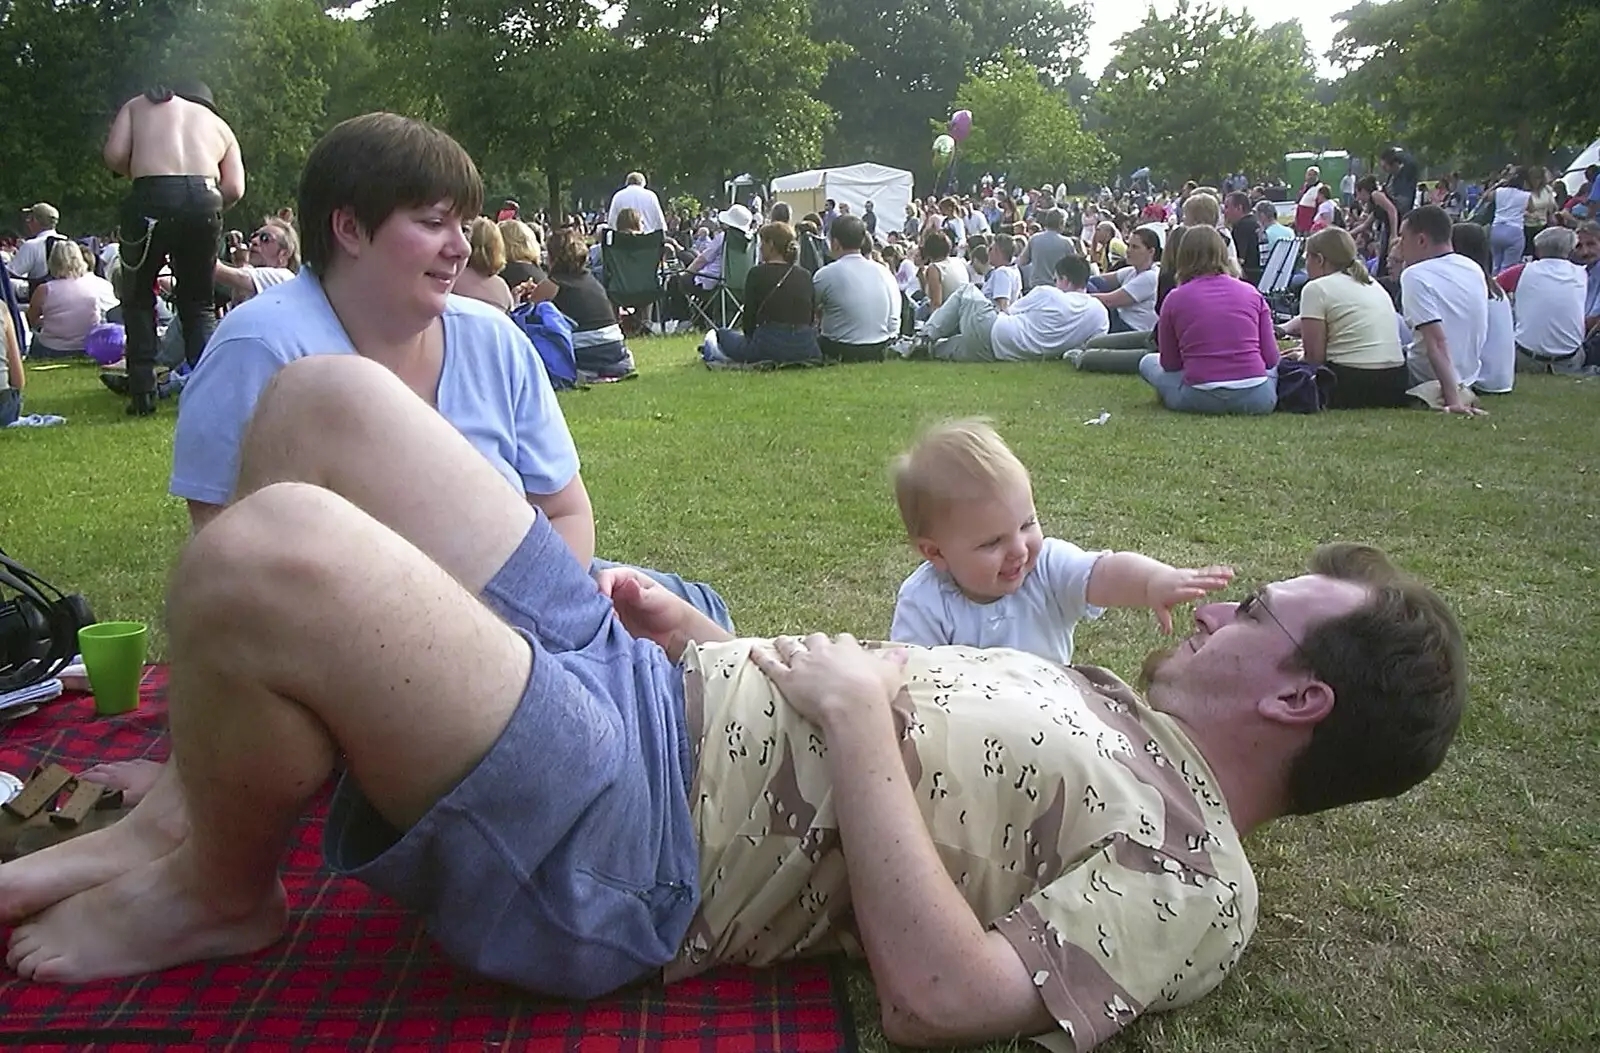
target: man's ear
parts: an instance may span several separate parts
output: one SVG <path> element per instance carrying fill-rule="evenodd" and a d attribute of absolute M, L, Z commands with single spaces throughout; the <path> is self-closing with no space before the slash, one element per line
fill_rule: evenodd
<path fill-rule="evenodd" d="M 1258 710 L 1260 715 L 1273 722 L 1289 726 L 1300 726 L 1308 730 L 1328 717 L 1336 701 L 1332 687 L 1320 679 L 1312 679 L 1300 685 L 1287 689 L 1274 696 L 1268 696 L 1259 703 Z"/>
<path fill-rule="evenodd" d="M 358 257 L 363 244 L 369 240 L 354 212 L 352 207 L 347 206 L 335 210 L 330 217 L 331 232 L 336 243 L 349 255 Z"/>
<path fill-rule="evenodd" d="M 934 565 L 936 569 L 942 572 L 948 569 L 946 561 L 938 544 L 929 538 L 919 537 L 914 542 L 917 550 L 924 559 Z"/>

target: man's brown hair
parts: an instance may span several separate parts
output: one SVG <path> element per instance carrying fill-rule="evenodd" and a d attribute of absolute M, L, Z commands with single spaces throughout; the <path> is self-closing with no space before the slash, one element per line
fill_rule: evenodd
<path fill-rule="evenodd" d="M 315 144 L 302 171 L 297 203 L 302 232 L 302 253 L 305 265 L 322 276 L 336 253 L 331 218 L 340 209 L 351 208 L 363 233 L 369 238 L 397 210 L 448 202 L 458 217 L 476 216 L 481 210 L 484 189 L 478 170 L 467 152 L 448 134 L 424 122 L 381 111 L 353 118 L 336 125 Z"/>
<path fill-rule="evenodd" d="M 1288 775 L 1289 814 L 1308 814 L 1351 803 L 1396 796 L 1424 780 L 1440 766 L 1457 731 L 1466 701 L 1466 666 L 1460 630 L 1445 602 L 1425 585 L 1396 568 L 1379 549 L 1350 543 L 1319 547 L 1311 559 L 1310 572 L 1364 585 L 1371 597 L 1353 612 L 1314 625 L 1288 663 L 1315 675 L 1334 690 L 1332 711 L 1314 728 L 1309 745 L 1292 761 Z"/>

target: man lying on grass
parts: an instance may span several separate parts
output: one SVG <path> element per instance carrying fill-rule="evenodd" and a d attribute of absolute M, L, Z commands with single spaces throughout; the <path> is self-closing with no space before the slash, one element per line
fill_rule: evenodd
<path fill-rule="evenodd" d="M 586 999 L 663 972 L 670 980 L 725 962 L 761 964 L 841 949 L 867 954 L 890 1039 L 927 1045 L 1035 1034 L 1056 1049 L 1088 1049 L 1145 1012 L 1186 1004 L 1215 987 L 1238 959 L 1257 922 L 1256 888 L 1240 838 L 1269 819 L 1404 792 L 1440 764 L 1463 711 L 1464 671 L 1459 631 L 1441 600 L 1366 547 L 1319 549 L 1310 574 L 1269 585 L 1242 602 L 1203 605 L 1187 640 L 1146 662 L 1148 704 L 1109 673 L 1003 650 L 864 648 L 848 636 L 738 642 L 644 576 L 619 570 L 596 586 L 544 518 L 389 370 L 354 356 L 326 356 L 287 366 L 262 399 L 243 450 L 238 500 L 192 540 L 175 571 L 169 602 L 173 763 L 135 811 L 118 825 L 0 867 L 0 915 L 16 922 L 7 962 L 25 978 L 69 982 L 153 971 L 196 959 L 254 952 L 278 939 L 288 918 L 278 867 L 296 822 L 343 754 L 347 771 L 330 811 L 325 847 L 328 861 L 419 912 L 442 947 L 465 968 L 540 992 Z"/>

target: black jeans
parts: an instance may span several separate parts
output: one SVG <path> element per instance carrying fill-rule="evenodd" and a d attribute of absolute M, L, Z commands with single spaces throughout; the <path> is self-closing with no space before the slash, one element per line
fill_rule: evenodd
<path fill-rule="evenodd" d="M 851 344 L 839 342 L 821 336 L 818 341 L 820 351 L 824 361 L 831 363 L 882 362 L 889 344 L 885 342 L 870 344 Z"/>
<path fill-rule="evenodd" d="M 184 337 L 187 362 L 196 364 L 217 323 L 212 301 L 214 276 L 224 203 L 213 179 L 193 176 L 152 176 L 136 178 L 121 210 L 121 259 L 124 270 L 121 294 L 126 331 L 126 357 L 130 394 L 155 392 L 156 331 L 155 326 L 155 280 L 163 265 L 169 264 L 176 283 L 174 298 Z"/>
<path fill-rule="evenodd" d="M 1403 364 L 1396 367 L 1365 369 L 1326 363 L 1336 380 L 1329 404 L 1330 409 L 1397 408 L 1413 405 L 1412 401 L 1406 393 L 1411 386 L 1408 367 Z"/>

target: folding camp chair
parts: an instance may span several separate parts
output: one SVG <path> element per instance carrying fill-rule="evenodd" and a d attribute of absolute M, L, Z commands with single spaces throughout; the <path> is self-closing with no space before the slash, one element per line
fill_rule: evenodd
<path fill-rule="evenodd" d="M 707 295 L 700 297 L 691 297 L 689 301 L 697 320 L 707 329 L 719 327 L 736 328 L 742 319 L 744 291 L 748 275 L 754 264 L 752 236 L 747 232 L 723 227 L 722 277 L 715 280 Z"/>
<path fill-rule="evenodd" d="M 606 293 L 612 304 L 619 309 L 619 322 L 625 308 L 637 324 L 625 327 L 636 331 L 643 328 L 642 322 L 650 320 L 648 314 L 642 319 L 638 319 L 637 310 L 655 307 L 657 319 L 664 317 L 664 312 L 658 305 L 663 303 L 664 292 L 661 280 L 661 267 L 665 252 L 664 231 L 637 234 L 607 228 L 602 235 L 601 256 Z"/>
<path fill-rule="evenodd" d="M 1305 238 L 1280 239 L 1272 244 L 1257 286 L 1273 313 L 1275 320 L 1283 321 L 1294 316 L 1297 297 L 1291 289 L 1292 279 L 1299 265 Z"/>

